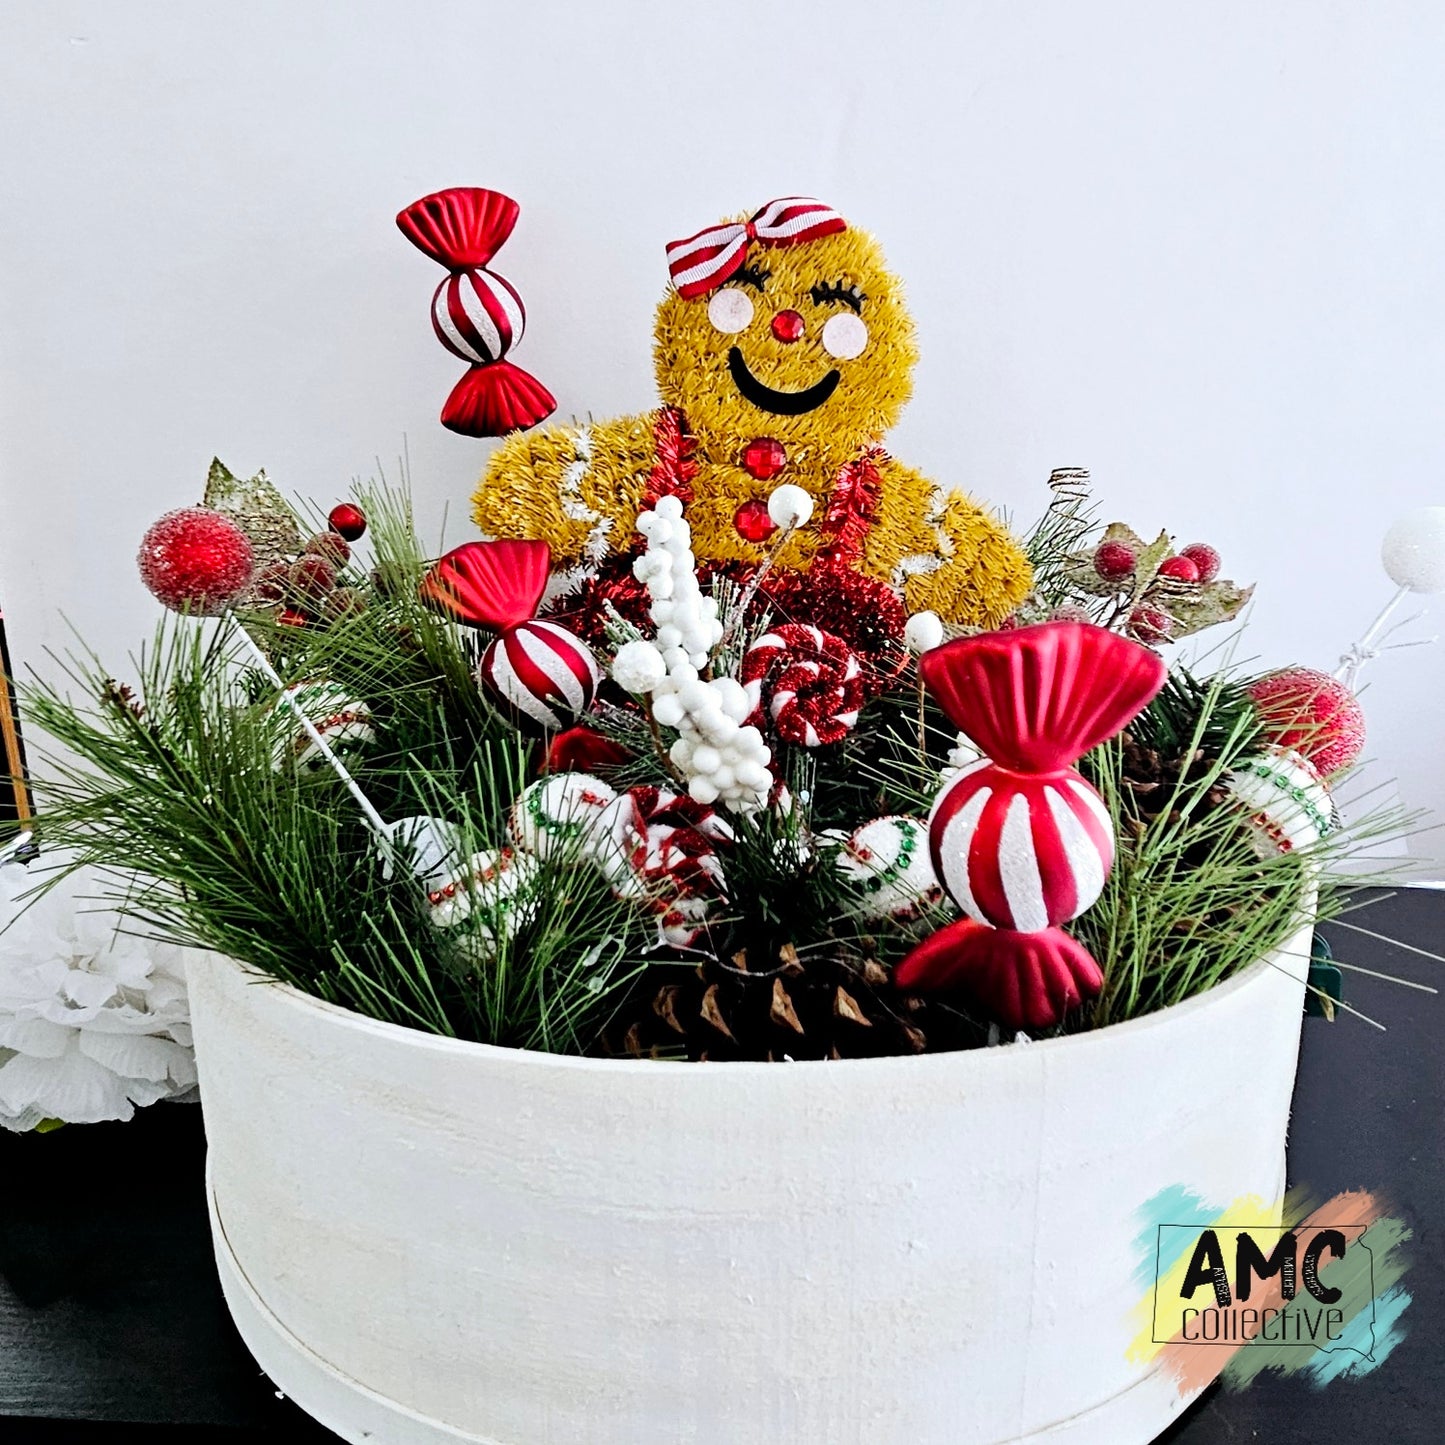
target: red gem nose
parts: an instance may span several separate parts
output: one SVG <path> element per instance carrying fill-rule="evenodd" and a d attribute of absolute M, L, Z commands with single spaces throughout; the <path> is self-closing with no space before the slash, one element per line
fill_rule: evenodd
<path fill-rule="evenodd" d="M 764 542 L 777 528 L 769 515 L 767 505 L 760 500 L 752 500 L 742 505 L 735 514 L 734 521 L 735 529 L 746 540 L 755 544 Z"/>
<path fill-rule="evenodd" d="M 772 438 L 763 437 L 752 440 L 745 448 L 740 460 L 742 466 L 753 480 L 768 481 L 778 474 L 785 467 L 787 458 L 785 449 L 781 443 Z"/>
<path fill-rule="evenodd" d="M 780 341 L 789 343 L 795 342 L 802 337 L 805 327 L 803 317 L 797 311 L 789 309 L 776 313 L 772 320 L 771 327 L 774 336 Z"/>

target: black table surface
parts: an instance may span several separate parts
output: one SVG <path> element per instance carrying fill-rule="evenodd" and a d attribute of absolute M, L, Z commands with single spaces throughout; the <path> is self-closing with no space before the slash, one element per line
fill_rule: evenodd
<path fill-rule="evenodd" d="M 249 1356 L 226 1316 L 211 1254 L 202 1184 L 204 1136 L 198 1107 L 159 1104 L 127 1124 L 68 1127 L 47 1135 L 0 1135 L 0 1444 L 230 1441 L 237 1445 L 335 1441 L 278 1394 Z M 1315 1389 L 1294 1378 L 1264 1377 L 1242 1392 L 1212 1388 L 1164 1438 L 1173 1445 L 1227 1445 L 1351 1440 L 1356 1445 L 1441 1445 L 1445 1440 L 1445 1250 L 1440 1227 L 1445 1214 L 1445 1000 L 1348 972 L 1345 999 L 1388 1026 L 1385 1034 L 1354 1018 L 1306 1021 L 1289 1143 L 1289 1178 L 1326 1196 L 1351 1187 L 1383 1192 L 1414 1230 L 1407 1337 L 1372 1374 Z M 1351 921 L 1417 947 L 1445 953 L 1445 892 L 1414 890 L 1376 899 Z M 1339 958 L 1362 967 L 1434 984 L 1445 984 L 1445 966 L 1335 925 L 1326 929 Z"/>

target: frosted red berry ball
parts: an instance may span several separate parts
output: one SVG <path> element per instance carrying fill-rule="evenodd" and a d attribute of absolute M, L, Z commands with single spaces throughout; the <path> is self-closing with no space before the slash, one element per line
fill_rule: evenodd
<path fill-rule="evenodd" d="M 1291 667 L 1267 674 L 1248 686 L 1270 741 L 1301 754 L 1326 778 L 1353 765 L 1362 753 L 1366 737 L 1365 715 L 1355 695 L 1339 680 L 1315 669 Z"/>
<path fill-rule="evenodd" d="M 1156 643 L 1168 641 L 1174 626 L 1173 619 L 1161 609 L 1147 606 L 1135 607 L 1129 616 L 1127 626 L 1129 632 L 1138 640 L 1148 643 Z"/>
<path fill-rule="evenodd" d="M 1219 574 L 1221 563 L 1220 555 L 1216 549 L 1206 543 L 1192 543 L 1182 549 L 1179 555 L 1191 561 L 1197 569 L 1199 582 L 1205 584 L 1212 582 Z"/>
<path fill-rule="evenodd" d="M 277 561 L 265 565 L 256 573 L 246 599 L 248 603 L 259 606 L 268 606 L 278 604 L 283 601 L 290 564 L 284 561 Z"/>
<path fill-rule="evenodd" d="M 328 516 L 328 526 L 348 542 L 356 541 L 365 533 L 367 526 L 367 519 L 360 508 L 350 503 L 342 503 L 333 508 Z"/>
<path fill-rule="evenodd" d="M 344 565 L 350 560 L 351 550 L 347 541 L 339 532 L 328 530 L 312 536 L 306 543 L 304 549 L 305 553 L 321 556 L 339 567 Z"/>
<path fill-rule="evenodd" d="M 1106 541 L 1099 544 L 1094 553 L 1093 563 L 1096 573 L 1106 581 L 1121 581 L 1129 577 L 1135 570 L 1137 563 L 1136 553 L 1128 544 L 1118 541 Z"/>
<path fill-rule="evenodd" d="M 1200 581 L 1200 572 L 1194 561 L 1180 553 L 1180 555 L 1165 559 L 1159 566 L 1158 571 L 1159 576 L 1178 582 L 1193 583 Z"/>
<path fill-rule="evenodd" d="M 337 578 L 335 568 L 325 558 L 312 554 L 304 554 L 288 570 L 287 585 L 288 596 L 294 601 L 303 604 L 320 602 L 335 586 Z"/>
<path fill-rule="evenodd" d="M 152 525 L 143 538 L 136 560 L 144 586 L 170 609 L 204 615 L 220 615 L 250 584 L 254 561 L 253 549 L 244 531 L 230 516 L 210 508 L 190 507 L 169 512 Z"/>

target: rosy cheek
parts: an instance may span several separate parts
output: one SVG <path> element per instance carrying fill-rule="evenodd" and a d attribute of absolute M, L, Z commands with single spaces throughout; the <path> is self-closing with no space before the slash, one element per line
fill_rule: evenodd
<path fill-rule="evenodd" d="M 829 355 L 837 359 L 852 359 L 861 354 L 867 345 L 869 337 L 867 327 L 860 317 L 850 312 L 833 315 L 825 324 L 822 331 L 822 344 Z"/>
<path fill-rule="evenodd" d="M 724 334 L 736 334 L 748 326 L 755 314 L 752 300 L 742 291 L 736 288 L 725 288 L 716 292 L 708 302 L 708 319 L 716 330 Z"/>

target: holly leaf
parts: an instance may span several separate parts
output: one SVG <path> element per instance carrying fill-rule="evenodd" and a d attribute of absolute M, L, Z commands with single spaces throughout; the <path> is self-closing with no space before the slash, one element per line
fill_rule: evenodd
<path fill-rule="evenodd" d="M 1140 536 L 1124 523 L 1112 522 L 1107 525 L 1099 542 L 1122 542 L 1138 555 L 1146 551 L 1146 544 Z"/>
<path fill-rule="evenodd" d="M 1136 582 L 1136 597 L 1140 596 L 1156 578 L 1159 566 L 1167 558 L 1172 555 L 1172 540 L 1167 532 L 1162 531 L 1151 544 L 1139 544 L 1135 574 Z"/>
<path fill-rule="evenodd" d="M 1178 624 L 1171 635 L 1176 638 L 1189 635 L 1236 617 L 1250 599 L 1254 590 L 1253 586 L 1241 587 L 1230 581 L 1220 580 L 1202 586 L 1186 584 L 1190 595 L 1179 595 L 1172 590 L 1164 605 Z"/>

